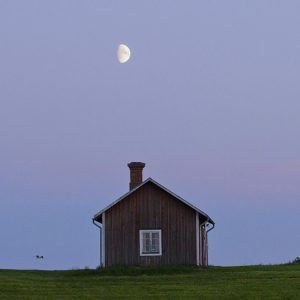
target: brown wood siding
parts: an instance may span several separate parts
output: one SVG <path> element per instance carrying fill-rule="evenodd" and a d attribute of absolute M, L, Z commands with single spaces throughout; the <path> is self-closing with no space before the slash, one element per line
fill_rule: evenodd
<path fill-rule="evenodd" d="M 196 265 L 196 224 L 195 211 L 191 208 L 150 182 L 149 182 L 133 193 L 109 209 L 105 213 L 105 258 L 106 266 L 123 265 L 138 265 L 183 264 Z M 144 229 L 162 229 L 162 256 L 140 256 L 139 241 L 139 230 Z"/>

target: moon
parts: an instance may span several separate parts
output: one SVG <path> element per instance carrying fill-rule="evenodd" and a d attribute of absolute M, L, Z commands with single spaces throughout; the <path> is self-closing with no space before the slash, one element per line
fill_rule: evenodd
<path fill-rule="evenodd" d="M 124 63 L 128 61 L 130 57 L 131 53 L 130 54 L 130 50 L 128 46 L 124 44 L 120 44 L 118 47 L 117 55 L 118 59 L 118 60 L 120 63 Z"/>

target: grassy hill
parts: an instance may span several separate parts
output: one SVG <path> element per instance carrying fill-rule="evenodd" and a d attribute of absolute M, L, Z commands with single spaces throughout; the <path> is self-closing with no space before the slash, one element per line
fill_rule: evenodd
<path fill-rule="evenodd" d="M 204 270 L 191 267 L 178 267 L 153 269 L 125 268 L 102 270 L 41 271 L 0 270 L 0 299 L 111 299 L 241 299 L 300 299 L 300 263 L 281 265 L 230 267 L 210 267 Z"/>

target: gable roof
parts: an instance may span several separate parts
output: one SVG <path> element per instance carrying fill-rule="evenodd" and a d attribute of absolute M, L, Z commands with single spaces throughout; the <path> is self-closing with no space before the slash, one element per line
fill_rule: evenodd
<path fill-rule="evenodd" d="M 171 191 L 165 187 L 154 180 L 150 177 L 144 181 L 139 185 L 128 192 L 119 198 L 103 209 L 96 214 L 94 216 L 93 220 L 97 220 L 102 214 L 103 213 L 121 201 L 125 198 L 133 193 L 149 182 L 153 183 L 155 185 L 166 192 L 171 195 L 178 200 L 182 202 L 193 209 L 206 218 L 209 223 L 214 224 L 215 224 L 213 220 L 205 213 L 199 209 Z"/>

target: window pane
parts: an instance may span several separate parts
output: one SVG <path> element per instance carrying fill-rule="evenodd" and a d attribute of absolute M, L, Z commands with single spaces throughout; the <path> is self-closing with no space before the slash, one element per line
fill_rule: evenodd
<path fill-rule="evenodd" d="M 145 253 L 149 253 L 150 251 L 150 233 L 148 232 L 144 232 L 143 235 L 143 247 L 142 252 Z"/>
<path fill-rule="evenodd" d="M 146 251 L 146 239 L 143 239 L 142 242 L 143 242 L 142 251 L 144 254 Z"/>
<path fill-rule="evenodd" d="M 145 239 L 149 239 L 150 237 L 150 232 L 144 232 L 143 235 L 144 240 Z"/>
<path fill-rule="evenodd" d="M 148 253 L 150 252 L 150 239 L 146 239 L 146 245 L 145 252 Z"/>
<path fill-rule="evenodd" d="M 158 254 L 159 250 L 159 243 L 158 239 L 152 239 L 151 252 L 157 252 Z"/>
<path fill-rule="evenodd" d="M 152 232 L 152 239 L 158 239 L 159 237 L 159 233 L 157 232 Z"/>

